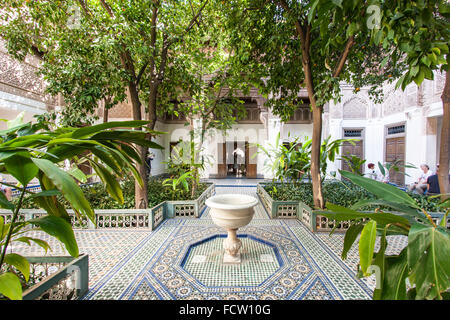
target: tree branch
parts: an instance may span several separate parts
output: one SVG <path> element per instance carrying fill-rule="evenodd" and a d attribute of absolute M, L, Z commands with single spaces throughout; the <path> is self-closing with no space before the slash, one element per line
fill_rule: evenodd
<path fill-rule="evenodd" d="M 159 3 L 153 3 L 155 4 L 154 8 L 153 6 L 151 23 L 150 40 L 150 45 L 152 49 L 152 53 L 150 57 L 150 61 L 149 63 L 150 65 L 151 81 L 155 81 L 154 77 L 156 76 L 155 65 L 156 67 L 156 41 L 157 35 L 156 30 L 156 26 L 158 14 L 158 8 L 157 4 Z"/>
<path fill-rule="evenodd" d="M 298 35 L 305 39 L 305 33 L 301 24 L 299 20 L 294 17 L 293 17 L 291 9 L 285 0 L 279 0 L 281 1 L 277 1 L 280 6 L 294 19 L 297 32 Z"/>
<path fill-rule="evenodd" d="M 163 34 L 163 46 L 161 54 L 161 58 L 160 69 L 158 73 L 157 81 L 160 83 L 163 81 L 165 75 L 165 71 L 167 63 L 168 53 L 168 48 L 169 44 L 167 41 L 168 37 L 167 34 Z"/>
<path fill-rule="evenodd" d="M 190 24 L 188 26 L 185 30 L 185 33 L 188 33 L 192 28 L 197 20 L 197 19 L 200 15 L 202 11 L 208 2 L 210 0 L 206 0 L 197 13 L 191 20 Z"/>
<path fill-rule="evenodd" d="M 353 46 L 355 42 L 354 40 L 354 36 L 350 36 L 347 41 L 346 45 L 343 52 L 342 52 L 337 65 L 333 73 L 333 77 L 338 77 L 343 69 L 344 66 L 348 56 L 350 52 L 351 47 Z"/>
<path fill-rule="evenodd" d="M 115 16 L 112 10 L 112 9 L 108 3 L 104 0 L 100 0 L 101 4 L 103 7 L 108 13 L 111 17 L 114 17 Z"/>
<path fill-rule="evenodd" d="M 187 34 L 193 27 L 196 23 L 196 22 L 202 11 L 208 2 L 210 0 L 205 0 L 205 1 L 198 11 L 196 15 L 193 17 L 188 25 L 185 29 L 183 34 L 179 37 L 177 38 L 173 38 L 171 42 L 170 40 L 167 45 L 167 47 L 169 47 L 174 43 L 179 41 L 183 39 L 185 34 Z"/>
<path fill-rule="evenodd" d="M 147 61 L 141 68 L 136 78 L 136 86 L 138 86 L 145 70 L 147 67 L 149 63 Z"/>
<path fill-rule="evenodd" d="M 190 0 L 189 1 L 190 6 L 191 10 L 192 15 L 193 14 L 195 13 L 194 9 L 192 5 L 192 1 Z M 198 27 L 200 27 L 200 24 L 198 20 L 195 21 Z"/>
<path fill-rule="evenodd" d="M 78 2 L 80 6 L 83 10 L 86 16 L 87 15 L 89 18 L 91 15 L 91 13 L 87 6 L 87 5 L 84 0 L 77 0 L 77 2 Z"/>

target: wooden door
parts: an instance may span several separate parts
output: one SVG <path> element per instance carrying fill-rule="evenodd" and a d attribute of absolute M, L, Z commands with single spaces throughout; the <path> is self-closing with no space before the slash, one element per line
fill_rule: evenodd
<path fill-rule="evenodd" d="M 227 174 L 226 154 L 226 143 L 218 143 L 218 178 L 226 178 Z"/>
<path fill-rule="evenodd" d="M 357 141 L 353 141 L 354 145 L 349 142 L 344 142 L 342 146 L 342 151 L 341 155 L 351 157 L 352 155 L 355 156 L 359 157 L 360 159 L 364 159 L 363 148 L 363 140 L 359 140 Z M 347 162 L 347 161 L 342 160 L 341 163 L 341 169 L 347 171 L 351 171 L 350 167 Z M 361 172 L 364 172 L 364 168 L 362 167 L 360 168 Z"/>
<path fill-rule="evenodd" d="M 257 164 L 255 163 L 250 163 L 255 161 L 251 158 L 252 155 L 253 157 L 254 147 L 250 147 L 249 143 L 245 141 L 245 152 L 246 172 L 246 177 L 249 178 L 256 178 L 257 176 Z"/>
<path fill-rule="evenodd" d="M 399 160 L 399 164 L 404 164 L 405 156 L 405 137 L 398 137 L 394 138 L 386 138 L 386 147 L 385 162 L 392 163 Z M 404 167 L 400 167 L 400 170 L 398 171 L 391 169 L 389 173 L 390 178 L 390 182 L 394 183 L 398 185 L 404 185 Z"/>

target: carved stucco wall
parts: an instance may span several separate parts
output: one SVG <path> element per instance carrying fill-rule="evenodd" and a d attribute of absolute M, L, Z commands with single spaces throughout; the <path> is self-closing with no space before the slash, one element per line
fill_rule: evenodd
<path fill-rule="evenodd" d="M 420 95 L 420 101 L 422 105 L 426 106 L 441 101 L 441 96 L 444 88 L 445 82 L 445 74 L 438 71 L 434 72 L 434 81 L 428 80 L 424 80 L 421 86 Z"/>
<path fill-rule="evenodd" d="M 35 107 L 37 112 L 52 110 L 59 102 L 57 98 L 45 94 L 45 83 L 43 79 L 35 74 L 38 70 L 39 62 L 35 57 L 27 57 L 22 63 L 14 59 L 7 53 L 3 40 L 0 40 L 0 90 L 3 94 L 3 99 L 13 103 L 17 102 L 19 106 L 21 101 L 25 104 L 30 111 Z M 4 107 L 9 103 L 4 103 Z"/>
<path fill-rule="evenodd" d="M 382 112 L 382 116 L 386 116 L 401 112 L 404 110 L 405 106 L 403 102 L 404 98 L 404 96 L 402 92 L 398 90 L 395 90 L 394 86 L 390 85 L 389 87 L 385 88 L 384 93 L 385 97 L 383 102 L 381 105 Z"/>
<path fill-rule="evenodd" d="M 329 114 L 331 119 L 365 119 L 373 117 L 370 112 L 371 108 L 370 100 L 367 95 L 366 89 L 362 89 L 361 92 L 356 93 L 358 94 L 353 93 L 353 87 L 346 85 L 342 85 L 342 96 L 340 102 L 335 104 L 331 102 L 329 105 Z"/>
<path fill-rule="evenodd" d="M 368 107 L 367 102 L 359 97 L 355 96 L 350 99 L 343 104 L 342 111 L 343 119 L 366 119 L 367 117 L 367 109 Z"/>

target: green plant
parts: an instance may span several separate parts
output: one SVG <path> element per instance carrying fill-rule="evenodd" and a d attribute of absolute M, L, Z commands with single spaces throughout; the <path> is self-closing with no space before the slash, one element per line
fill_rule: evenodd
<path fill-rule="evenodd" d="M 171 178 L 176 180 L 179 177 L 183 176 L 184 173 L 189 171 L 191 174 L 187 182 L 189 181 L 192 198 L 196 193 L 200 182 L 200 172 L 204 170 L 206 163 L 210 162 L 209 156 L 201 155 L 202 149 L 193 139 L 194 133 L 192 129 L 190 133 L 191 138 L 190 141 L 186 142 L 180 139 L 177 145 L 174 146 L 168 161 L 163 163 L 167 164 L 167 172 Z"/>
<path fill-rule="evenodd" d="M 361 199 L 374 199 L 373 195 L 359 186 L 354 184 L 349 181 L 327 180 L 323 183 L 323 191 L 325 200 L 344 206 L 349 206 L 354 204 Z M 301 201 L 311 207 L 313 206 L 312 184 L 307 182 L 296 184 L 278 184 L 274 183 L 266 185 L 265 188 L 275 201 L 289 201 L 296 200 Z"/>
<path fill-rule="evenodd" d="M 163 186 L 168 186 L 171 188 L 172 194 L 172 200 L 176 199 L 177 192 L 179 191 L 179 186 L 183 186 L 186 192 L 190 191 L 189 190 L 189 180 L 195 179 L 194 178 L 191 171 L 189 171 L 184 173 L 178 177 L 169 178 L 164 180 L 163 182 Z"/>
<path fill-rule="evenodd" d="M 331 136 L 329 136 L 323 140 L 320 150 L 320 168 L 321 178 L 322 184 L 326 176 L 328 161 L 334 162 L 341 149 L 342 145 L 346 142 L 354 144 L 355 139 L 339 139 L 331 141 L 330 142 Z M 311 144 L 312 146 L 312 139 Z"/>
<path fill-rule="evenodd" d="M 167 165 L 167 172 L 169 176 L 179 176 L 190 169 L 190 165 L 184 160 L 190 155 L 186 155 L 186 148 L 184 147 L 185 143 L 181 140 L 179 140 L 177 145 L 174 146 L 168 159 L 169 160 L 162 162 Z"/>
<path fill-rule="evenodd" d="M 363 175 L 362 168 L 366 160 L 364 160 L 358 157 L 359 156 L 352 155 L 348 154 L 350 155 L 342 155 L 340 159 L 339 160 L 345 161 L 349 167 L 351 171 L 352 172 L 361 176 Z"/>
<path fill-rule="evenodd" d="M 413 165 L 408 163 L 404 163 L 403 160 L 402 160 L 397 159 L 392 162 L 388 162 L 383 165 L 382 163 L 378 162 L 378 166 L 380 171 L 382 175 L 388 179 L 390 173 L 393 171 L 397 172 L 406 176 L 410 176 L 408 174 L 404 172 L 403 168 L 412 168 L 416 169 L 417 167 Z"/>
<path fill-rule="evenodd" d="M 280 133 L 278 133 L 274 146 L 270 144 L 268 149 L 259 144 L 255 144 L 258 148 L 258 153 L 262 153 L 266 155 L 265 166 L 271 170 L 275 180 L 282 182 L 287 181 L 298 183 L 306 176 L 310 176 L 311 160 L 311 151 L 312 139 L 305 137 L 304 142 L 299 142 L 299 136 L 287 145 L 280 143 Z M 330 141 L 331 137 L 330 135 L 321 143 L 320 162 L 320 170 L 323 182 L 326 176 L 327 166 L 328 160 L 333 162 L 338 154 L 341 147 L 344 142 L 348 142 L 353 143 L 354 139 L 339 139 Z"/>
<path fill-rule="evenodd" d="M 443 299 L 450 287 L 450 234 L 446 227 L 450 201 L 443 202 L 438 206 L 446 211 L 439 225 L 434 222 L 428 212 L 422 208 L 408 194 L 393 186 L 344 171 L 340 171 L 341 175 L 374 194 L 377 198 L 373 200 L 361 200 L 349 208 L 327 202 L 327 210 L 319 213 L 337 221 L 351 221 L 351 225 L 345 234 L 342 258 L 346 258 L 347 253 L 359 235 L 360 275 L 365 277 L 370 275 L 370 270 L 375 266 L 379 271 L 378 285 L 373 294 L 373 299 Z M 408 244 L 398 255 L 386 255 L 387 235 L 402 235 L 408 237 Z M 368 205 L 375 205 L 379 207 L 372 212 L 361 212 L 356 210 Z M 378 252 L 374 252 L 376 236 L 380 236 L 380 248 Z M 393 213 L 380 209 L 380 206 L 386 207 L 395 212 Z"/>
<path fill-rule="evenodd" d="M 79 254 L 77 243 L 71 225 L 71 218 L 60 199 L 64 198 L 79 218 L 86 217 L 93 222 L 95 221 L 94 213 L 83 193 L 71 174 L 80 177 L 75 170 L 64 171 L 60 166 L 65 160 L 82 159 L 90 163 L 105 186 L 109 196 L 121 203 L 125 200 L 117 178 L 130 171 L 138 182 L 143 183 L 134 165 L 140 158 L 133 144 L 150 147 L 146 137 L 153 134 L 152 130 L 143 131 L 131 130 L 131 128 L 141 128 L 149 123 L 145 121 L 133 121 L 113 122 L 81 128 L 65 127 L 61 128 L 53 127 L 51 123 L 40 121 L 36 123 L 21 123 L 20 117 L 8 123 L 8 129 L 0 131 L 0 172 L 12 175 L 18 182 L 16 186 L 2 183 L 20 190 L 19 200 L 10 203 L 0 191 L 0 206 L 12 211 L 11 223 L 6 223 L 3 217 L 0 217 L 0 293 L 10 299 L 22 299 L 22 285 L 16 273 L 21 273 L 27 282 L 29 275 L 29 262 L 19 254 L 7 253 L 7 248 L 11 242 L 22 242 L 30 245 L 32 241 L 46 250 L 50 249 L 48 243 L 39 239 L 27 236 L 26 232 L 30 230 L 41 230 L 56 238 L 64 244 L 69 254 L 75 257 Z M 18 221 L 19 213 L 25 202 L 32 202 L 37 206 L 44 209 L 48 215 L 27 221 Z M 25 188 L 34 177 L 39 180 L 42 191 L 38 193 L 32 193 Z"/>
<path fill-rule="evenodd" d="M 299 138 L 297 138 L 287 146 L 283 145 L 280 141 L 280 133 L 278 133 L 274 145 L 269 144 L 269 148 L 266 148 L 260 144 L 255 144 L 259 151 L 252 157 L 256 157 L 257 153 L 262 153 L 266 155 L 266 159 L 264 165 L 272 172 L 273 180 L 281 181 L 282 182 L 286 180 L 296 182 L 299 178 L 301 179 L 308 170 L 309 164 L 309 158 L 307 150 L 309 144 L 305 144 L 298 148 L 298 142 Z"/>

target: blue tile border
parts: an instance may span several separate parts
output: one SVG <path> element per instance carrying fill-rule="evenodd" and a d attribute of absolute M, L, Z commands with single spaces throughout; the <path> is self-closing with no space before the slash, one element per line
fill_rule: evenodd
<path fill-rule="evenodd" d="M 155 295 L 161 300 L 165 299 L 158 293 L 158 292 L 150 283 L 147 277 L 144 277 L 136 287 L 131 293 L 129 299 L 127 300 L 132 300 L 133 298 L 136 294 L 143 282 L 145 282 L 152 290 Z"/>
<path fill-rule="evenodd" d="M 237 188 L 241 187 L 246 188 L 255 188 L 258 186 L 256 185 L 217 185 L 216 183 L 215 187 L 224 188 L 234 188 L 238 187 Z"/>

